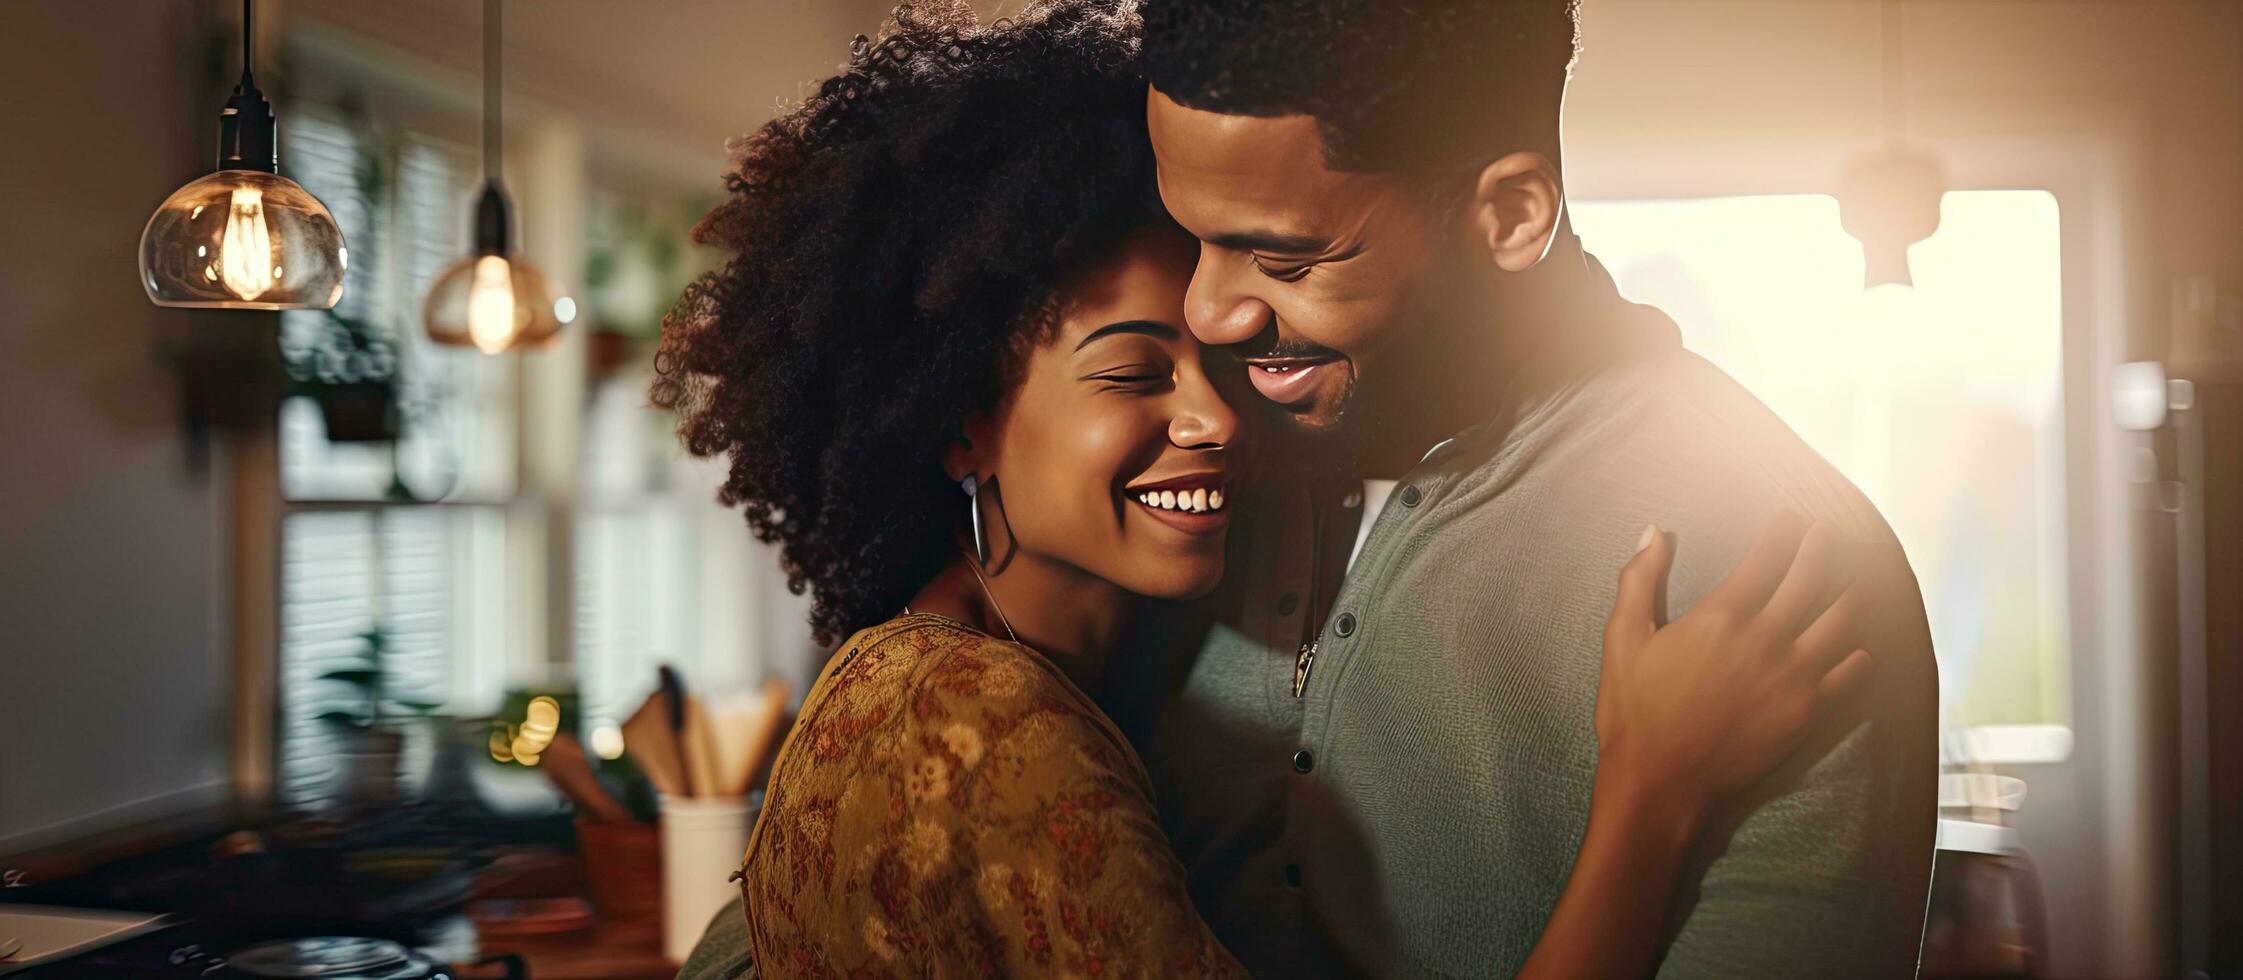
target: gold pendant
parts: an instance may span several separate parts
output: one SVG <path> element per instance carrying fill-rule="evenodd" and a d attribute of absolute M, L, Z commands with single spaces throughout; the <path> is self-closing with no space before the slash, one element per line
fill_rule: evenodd
<path fill-rule="evenodd" d="M 1305 684 L 1312 666 L 1316 648 L 1315 641 L 1302 643 L 1297 654 L 1292 689 L 1292 695 L 1297 698 L 1302 697 L 1305 690 Z"/>

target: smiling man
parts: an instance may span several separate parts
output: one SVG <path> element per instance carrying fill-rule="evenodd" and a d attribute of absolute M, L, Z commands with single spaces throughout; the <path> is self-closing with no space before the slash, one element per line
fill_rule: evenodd
<path fill-rule="evenodd" d="M 1562 0 L 1144 0 L 1147 118 L 1168 210 L 1203 243 L 1185 309 L 1192 332 L 1241 356 L 1255 387 L 1296 430 L 1273 478 L 1239 498 L 1231 578 L 1147 699 L 1138 732 L 1198 905 L 1228 947 L 1259 974 L 1512 974 L 1523 962 L 1561 893 L 1586 824 L 1598 751 L 1593 723 L 1603 622 L 1619 567 L 1648 523 L 1678 534 L 1671 604 L 1679 615 L 1734 562 L 1771 514 L 1797 510 L 1856 542 L 1857 575 L 1872 609 L 1876 685 L 1859 716 L 1829 719 L 1818 741 L 1715 828 L 1668 922 L 1661 976 L 1907 976 L 1916 966 L 1934 831 L 1936 681 L 1920 595 L 1897 541 L 1868 501 L 1728 376 L 1682 348 L 1670 320 L 1623 299 L 1566 223 L 1558 115 L 1576 49 L 1575 8 Z"/>

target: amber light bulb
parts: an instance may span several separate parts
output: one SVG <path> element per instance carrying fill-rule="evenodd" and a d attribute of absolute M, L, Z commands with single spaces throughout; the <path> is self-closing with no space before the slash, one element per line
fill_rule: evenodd
<path fill-rule="evenodd" d="M 552 339 L 574 316 L 574 303 L 569 297 L 557 295 L 551 283 L 530 261 L 507 251 L 504 224 L 507 218 L 502 189 L 488 184 L 478 209 L 477 252 L 450 264 L 438 277 L 425 300 L 423 313 L 426 332 L 434 342 L 473 348 L 486 354 L 539 347 Z"/>

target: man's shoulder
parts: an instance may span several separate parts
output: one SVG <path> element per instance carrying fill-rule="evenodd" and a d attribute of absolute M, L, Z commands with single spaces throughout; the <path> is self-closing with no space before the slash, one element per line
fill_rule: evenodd
<path fill-rule="evenodd" d="M 1513 438 L 1515 452 L 1495 456 L 1490 465 L 1520 467 L 1522 478 L 1564 481 L 1573 505 L 1607 504 L 1667 509 L 1667 515 L 1651 514 L 1648 522 L 1663 523 L 1702 516 L 1749 533 L 1779 508 L 1836 524 L 1853 537 L 1890 542 L 1892 534 L 1873 504 L 1852 482 L 1739 382 L 1697 354 L 1676 348 L 1592 373 L 1523 416 Z"/>
<path fill-rule="evenodd" d="M 1608 444 L 1684 442 L 1701 452 L 1786 458 L 1815 455 L 1778 416 L 1733 377 L 1692 351 L 1677 347 L 1603 367 L 1580 378 L 1523 415 L 1519 434 L 1531 438 L 1545 429 L 1561 430 L 1576 442 Z"/>
<path fill-rule="evenodd" d="M 1733 568 L 1771 519 L 1785 510 L 1830 526 L 1883 581 L 1878 605 L 1896 619 L 1921 621 L 1922 603 L 1902 545 L 1869 497 L 1738 382 L 1696 354 L 1674 348 L 1584 377 L 1521 415 L 1501 445 L 1464 478 L 1484 518 L 1451 522 L 1473 540 L 1453 540 L 1454 546 L 1546 563 L 1575 573 L 1574 582 L 1609 582 L 1646 524 L 1674 534 L 1679 546 L 1670 586 L 1671 609 L 1685 610 Z"/>
<path fill-rule="evenodd" d="M 1869 497 L 1741 384 L 1701 357 L 1680 349 L 1590 378 L 1551 412 L 1557 429 L 1573 437 L 1549 453 L 1555 462 L 1547 477 L 1568 488 L 1564 503 L 1583 517 L 1625 511 L 1637 528 L 1652 523 L 1674 534 L 1679 545 L 1670 585 L 1670 609 L 1678 616 L 1730 571 L 1773 516 L 1787 510 L 1829 526 L 1847 546 L 1842 562 L 1857 585 L 1882 678 L 1879 715 L 1915 737 L 1930 733 L 1937 696 L 1931 641 L 1920 589 L 1902 543 Z"/>

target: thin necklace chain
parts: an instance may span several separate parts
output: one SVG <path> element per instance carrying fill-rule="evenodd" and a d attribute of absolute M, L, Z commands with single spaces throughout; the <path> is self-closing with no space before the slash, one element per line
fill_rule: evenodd
<path fill-rule="evenodd" d="M 966 563 L 975 576 L 980 587 L 1008 634 L 1011 641 L 1017 644 L 1021 642 L 1000 604 L 989 587 L 977 563 L 970 556 L 966 556 Z M 913 615 L 912 611 L 907 604 L 904 609 L 905 615 Z"/>

